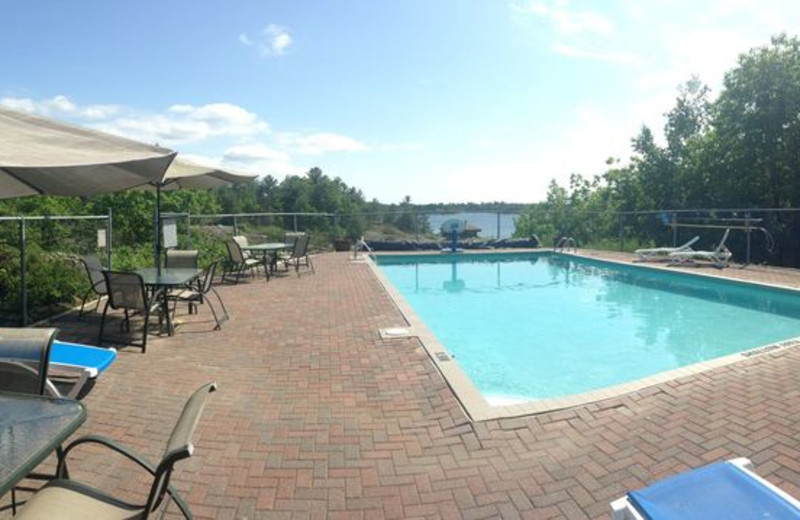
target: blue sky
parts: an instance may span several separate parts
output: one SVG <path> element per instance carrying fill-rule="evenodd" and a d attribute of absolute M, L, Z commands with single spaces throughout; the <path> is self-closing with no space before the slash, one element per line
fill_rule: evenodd
<path fill-rule="evenodd" d="M 609 155 L 627 160 L 630 140 L 644 123 L 661 133 L 664 112 L 672 108 L 678 85 L 695 73 L 718 94 L 724 72 L 735 66 L 737 55 L 781 32 L 797 34 L 800 23 L 800 3 L 790 0 L 611 0 L 600 2 L 559 0 L 237 1 L 24 1 L 0 0 L 0 104 L 109 131 L 172 148 L 193 159 L 280 179 L 316 166 L 383 202 L 398 202 L 407 194 L 416 202 L 510 201 L 529 202 L 541 200 L 552 177 L 564 182 L 573 171 L 589 176 L 603 172 Z"/>

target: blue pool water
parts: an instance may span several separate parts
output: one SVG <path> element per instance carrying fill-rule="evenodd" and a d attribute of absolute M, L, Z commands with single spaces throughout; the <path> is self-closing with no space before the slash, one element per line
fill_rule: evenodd
<path fill-rule="evenodd" d="M 649 375 L 800 336 L 800 296 L 792 291 L 765 288 L 710 278 L 550 254 L 523 254 L 498 255 L 379 256 L 377 264 L 488 400 L 536 399 L 571 395 L 635 380 Z"/>

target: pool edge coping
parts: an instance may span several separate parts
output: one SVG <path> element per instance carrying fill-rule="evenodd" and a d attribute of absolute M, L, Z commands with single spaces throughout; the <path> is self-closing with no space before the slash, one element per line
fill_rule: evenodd
<path fill-rule="evenodd" d="M 800 336 L 786 339 L 739 352 L 665 371 L 624 383 L 564 397 L 550 398 L 496 406 L 491 405 L 477 387 L 457 363 L 452 355 L 436 337 L 379 267 L 370 254 L 365 256 L 366 262 L 408 325 L 409 331 L 407 337 L 416 337 L 469 418 L 476 422 L 541 414 L 590 404 L 609 399 L 621 397 L 647 388 L 704 372 L 800 345 Z M 728 278 L 717 274 L 676 271 L 664 265 L 642 265 L 636 263 L 585 255 L 560 252 L 556 254 L 627 266 L 681 273 L 687 276 L 709 277 L 739 284 L 753 285 L 774 289 L 788 290 L 800 294 L 800 289 L 782 285 Z M 552 250 L 542 249 L 495 250 L 474 252 L 489 255 L 494 253 L 553 254 Z M 408 255 L 439 256 L 440 252 L 407 252 Z M 372 253 L 378 257 L 382 253 Z"/>

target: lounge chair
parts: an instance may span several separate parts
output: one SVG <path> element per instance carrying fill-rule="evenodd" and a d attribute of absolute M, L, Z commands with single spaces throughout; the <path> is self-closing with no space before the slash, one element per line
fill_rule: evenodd
<path fill-rule="evenodd" d="M 59 393 L 48 379 L 48 373 L 52 346 L 57 330 L 53 328 L 46 329 L 26 328 L 0 328 L 0 391 L 8 391 L 22 393 L 60 397 Z"/>
<path fill-rule="evenodd" d="M 193 450 L 192 437 L 210 393 L 216 390 L 216 383 L 209 383 L 196 390 L 187 401 L 167 443 L 166 450 L 159 464 L 153 465 L 131 451 L 110 439 L 94 435 L 79 438 L 66 447 L 59 459 L 56 478 L 37 491 L 25 504 L 15 518 L 20 520 L 45 518 L 51 520 L 85 518 L 97 519 L 148 518 L 164 506 L 163 514 L 172 498 L 185 518 L 192 518 L 192 514 L 184 500 L 169 483 L 176 462 L 191 457 Z M 100 490 L 67 478 L 65 468 L 67 457 L 75 448 L 88 443 L 100 445 L 126 457 L 152 475 L 152 484 L 145 504 L 134 504 L 117 499 Z"/>
<path fill-rule="evenodd" d="M 714 518 L 737 519 L 775 519 L 800 518 L 800 502 L 753 472 L 752 463 L 744 457 L 709 465 L 673 476 L 637 491 L 631 492 L 611 503 L 613 520 L 708 519 Z"/>
<path fill-rule="evenodd" d="M 669 247 L 647 248 L 638 249 L 634 251 L 637 257 L 636 261 L 668 260 L 671 253 L 676 252 L 690 251 L 693 244 L 699 240 L 700 236 L 694 236 L 692 239 L 681 245 L 676 247 Z"/>
<path fill-rule="evenodd" d="M 103 373 L 117 359 L 117 350 L 112 348 L 102 348 L 75 343 L 64 342 L 56 340 L 52 345 L 50 353 L 50 367 L 59 372 L 73 376 L 68 378 L 57 376 L 52 373 L 50 378 L 59 389 L 64 384 L 70 384 L 65 393 L 62 389 L 61 393 L 70 398 L 79 399 L 85 396 L 94 385 L 99 375 Z"/>
<path fill-rule="evenodd" d="M 54 340 L 57 329 L 13 328 L 0 328 L 0 375 L 0 390 L 17 391 L 78 399 L 83 397 L 93 385 L 96 378 L 114 362 L 117 356 L 116 350 Z"/>
<path fill-rule="evenodd" d="M 693 250 L 674 252 L 669 254 L 670 261 L 674 264 L 678 264 L 693 263 L 697 261 L 709 261 L 714 267 L 723 268 L 727 266 L 727 262 L 731 258 L 732 254 L 725 245 L 727 239 L 730 233 L 730 229 L 726 229 L 720 242 L 714 250 L 708 251 L 697 251 Z"/>

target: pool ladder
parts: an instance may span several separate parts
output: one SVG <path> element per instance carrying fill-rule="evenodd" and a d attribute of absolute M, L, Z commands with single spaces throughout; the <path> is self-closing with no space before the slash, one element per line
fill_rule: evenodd
<path fill-rule="evenodd" d="M 577 245 L 575 239 L 572 237 L 561 237 L 555 246 L 553 250 L 555 252 L 568 252 L 572 249 L 572 252 L 577 253 Z"/>
<path fill-rule="evenodd" d="M 361 250 L 366 250 L 370 255 L 373 254 L 373 250 L 370 247 L 366 242 L 362 236 L 359 240 L 357 240 L 353 247 L 353 260 L 358 260 L 358 252 Z"/>

